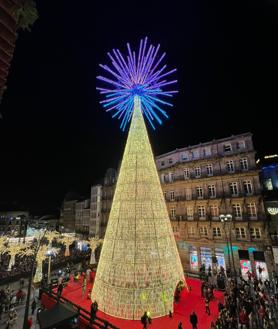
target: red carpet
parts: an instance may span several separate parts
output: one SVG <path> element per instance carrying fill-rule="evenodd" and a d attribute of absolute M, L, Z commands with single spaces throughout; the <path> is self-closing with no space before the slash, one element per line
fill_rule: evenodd
<path fill-rule="evenodd" d="M 217 318 L 218 313 L 217 306 L 219 301 L 223 302 L 223 293 L 215 290 L 215 298 L 210 304 L 211 315 L 209 317 L 205 312 L 204 298 L 202 298 L 200 290 L 201 284 L 200 280 L 187 278 L 187 284 L 191 287 L 191 291 L 187 292 L 184 288 L 182 292 L 180 300 L 178 304 L 174 304 L 174 310 L 173 319 L 167 316 L 155 319 L 153 319 L 152 324 L 148 327 L 151 329 L 177 329 L 180 320 L 183 324 L 183 329 L 193 328 L 192 327 L 189 321 L 189 316 L 192 311 L 195 311 L 198 317 L 198 329 L 209 329 L 211 322 Z M 62 296 L 76 304 L 90 311 L 91 301 L 87 299 L 87 295 L 88 289 L 91 289 L 91 284 L 88 284 L 83 300 L 82 295 L 81 283 L 71 281 L 63 290 Z M 107 315 L 100 311 L 96 314 L 101 318 L 109 321 L 109 322 L 122 329 L 142 329 L 142 324 L 138 321 L 126 320 L 120 319 Z"/>

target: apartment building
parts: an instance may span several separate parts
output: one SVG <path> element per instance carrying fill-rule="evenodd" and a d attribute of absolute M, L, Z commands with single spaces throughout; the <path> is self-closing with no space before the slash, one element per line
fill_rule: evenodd
<path fill-rule="evenodd" d="M 172 225 L 185 271 L 193 273 L 198 272 L 201 265 L 216 267 L 222 266 L 227 269 L 240 271 L 245 277 L 248 270 L 258 271 L 259 267 L 263 268 L 263 274 L 266 278 L 273 269 L 273 260 L 264 207 L 258 169 L 255 159 L 255 152 L 252 140 L 252 134 L 247 133 L 175 150 L 156 157 L 156 163 Z M 225 215 L 230 214 L 232 219 L 221 223 L 220 214 Z"/>

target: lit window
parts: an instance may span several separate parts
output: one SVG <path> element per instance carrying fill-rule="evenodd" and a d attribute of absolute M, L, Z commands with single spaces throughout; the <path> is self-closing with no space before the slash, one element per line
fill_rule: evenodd
<path fill-rule="evenodd" d="M 170 213 L 171 218 L 172 220 L 176 219 L 176 209 L 175 208 L 171 208 Z"/>
<path fill-rule="evenodd" d="M 234 164 L 233 160 L 231 160 L 227 162 L 226 165 L 226 169 L 228 173 L 234 173 L 235 171 Z"/>
<path fill-rule="evenodd" d="M 203 198 L 203 188 L 201 187 L 197 187 L 196 189 L 197 193 L 197 197 L 199 198 Z"/>
<path fill-rule="evenodd" d="M 231 144 L 226 144 L 222 147 L 224 148 L 224 152 L 231 152 L 232 151 L 232 147 Z"/>
<path fill-rule="evenodd" d="M 195 170 L 195 177 L 201 177 L 201 168 L 200 167 L 196 167 Z"/>
<path fill-rule="evenodd" d="M 190 172 L 188 168 L 185 168 L 184 171 L 184 179 L 189 179 L 190 177 Z"/>
<path fill-rule="evenodd" d="M 233 211 L 233 213 L 235 218 L 240 219 L 242 216 L 242 212 L 241 205 L 239 204 L 234 204 L 232 205 Z"/>
<path fill-rule="evenodd" d="M 212 176 L 213 174 L 213 168 L 212 164 L 208 164 L 206 168 L 207 172 L 207 174 L 208 176 Z"/>
<path fill-rule="evenodd" d="M 253 191 L 252 184 L 250 180 L 246 181 L 243 182 L 243 187 L 245 194 L 249 195 L 253 193 Z"/>
<path fill-rule="evenodd" d="M 219 209 L 218 205 L 211 205 L 210 207 L 211 215 L 213 218 L 217 218 L 218 220 L 219 216 Z"/>
<path fill-rule="evenodd" d="M 240 160 L 240 166 L 241 170 L 248 170 L 248 159 L 247 158 L 243 158 L 241 159 Z"/>
<path fill-rule="evenodd" d="M 201 226 L 200 229 L 200 235 L 203 236 L 208 236 L 208 230 L 206 226 Z"/>
<path fill-rule="evenodd" d="M 241 227 L 237 227 L 236 230 L 236 238 L 239 239 L 245 239 L 246 237 L 246 232 L 245 228 Z"/>
<path fill-rule="evenodd" d="M 230 192 L 232 196 L 238 196 L 238 189 L 237 182 L 232 182 L 232 184 L 231 182 L 229 186 L 230 188 Z"/>
<path fill-rule="evenodd" d="M 175 195 L 174 191 L 170 191 L 170 201 L 174 201 L 175 199 Z"/>
<path fill-rule="evenodd" d="M 220 227 L 213 227 L 213 237 L 221 237 L 221 231 Z"/>
<path fill-rule="evenodd" d="M 189 226 L 188 229 L 188 234 L 191 235 L 195 235 L 195 230 L 194 226 Z"/>
<path fill-rule="evenodd" d="M 257 216 L 257 211 L 256 204 L 254 203 L 247 203 L 247 212 L 250 217 L 256 218 Z"/>
<path fill-rule="evenodd" d="M 250 235 L 252 239 L 260 239 L 261 237 L 261 232 L 259 228 L 250 228 Z"/>
<path fill-rule="evenodd" d="M 198 206 L 198 214 L 199 218 L 200 218 L 204 219 L 206 215 L 206 213 L 205 206 Z"/>
<path fill-rule="evenodd" d="M 215 185 L 208 185 L 208 194 L 210 198 L 215 198 L 216 196 L 216 189 Z"/>
<path fill-rule="evenodd" d="M 193 219 L 193 208 L 191 207 L 187 207 L 187 217 L 190 221 L 191 220 Z"/>

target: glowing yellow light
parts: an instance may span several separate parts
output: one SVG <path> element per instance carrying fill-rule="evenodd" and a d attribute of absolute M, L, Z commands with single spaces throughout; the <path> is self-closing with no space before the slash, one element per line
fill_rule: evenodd
<path fill-rule="evenodd" d="M 92 300 L 98 301 L 99 309 L 108 314 L 125 319 L 139 319 L 147 309 L 155 317 L 167 315 L 169 310 L 173 311 L 174 292 L 179 281 L 184 279 L 184 275 L 159 179 L 141 109 L 140 99 L 136 97 L 134 103 L 134 110 L 113 201 L 96 275 L 95 282 L 92 293 Z"/>
<path fill-rule="evenodd" d="M 70 256 L 70 252 L 69 248 L 73 243 L 73 242 L 77 240 L 75 237 L 69 236 L 61 236 L 59 240 L 66 246 L 65 254 L 66 258 L 68 256 Z"/>
<path fill-rule="evenodd" d="M 264 156 L 264 160 L 265 159 L 275 158 L 278 157 L 278 155 L 276 154 L 272 154 L 274 155 L 268 155 Z"/>
<path fill-rule="evenodd" d="M 94 264 L 96 263 L 95 256 L 95 251 L 97 247 L 103 243 L 103 239 L 92 238 L 88 240 L 88 245 L 89 245 L 91 249 L 91 253 L 90 260 L 89 264 Z"/>

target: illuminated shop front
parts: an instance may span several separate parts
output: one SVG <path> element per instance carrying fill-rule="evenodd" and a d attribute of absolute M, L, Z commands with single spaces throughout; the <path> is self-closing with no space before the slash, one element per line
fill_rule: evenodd
<path fill-rule="evenodd" d="M 265 263 L 265 259 L 264 252 L 260 251 L 255 251 L 253 252 L 255 271 L 256 269 L 256 275 L 258 279 L 264 280 L 268 280 L 269 278 L 269 276 L 266 261 Z"/>
<path fill-rule="evenodd" d="M 207 270 L 210 266 L 212 269 L 212 255 L 211 248 L 203 247 L 200 248 L 201 263 L 202 265 L 204 264 Z"/>
<path fill-rule="evenodd" d="M 225 262 L 225 258 L 223 249 L 215 248 L 215 254 L 217 261 L 217 267 L 219 270 L 222 266 L 225 270 L 226 269 Z"/>
<path fill-rule="evenodd" d="M 190 265 L 190 269 L 193 271 L 197 271 L 199 270 L 199 266 L 198 257 L 197 248 L 192 246 L 190 246 L 189 251 Z"/>

